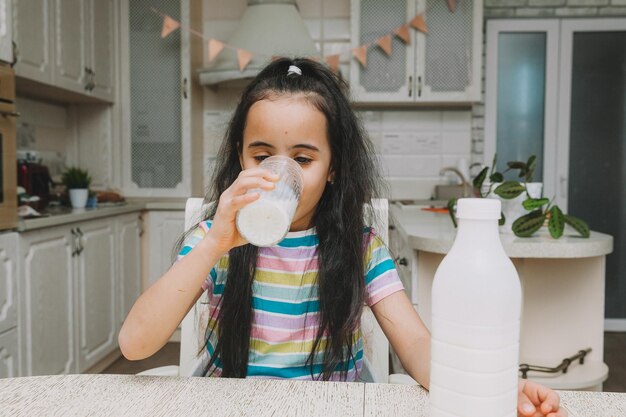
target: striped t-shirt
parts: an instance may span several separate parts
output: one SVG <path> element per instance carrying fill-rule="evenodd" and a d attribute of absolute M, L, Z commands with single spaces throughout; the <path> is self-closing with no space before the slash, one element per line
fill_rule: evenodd
<path fill-rule="evenodd" d="M 306 363 L 318 331 L 319 304 L 318 287 L 316 280 L 318 268 L 317 246 L 319 241 L 314 228 L 305 231 L 289 232 L 285 238 L 275 246 L 259 248 L 255 274 L 252 290 L 252 321 L 247 377 L 311 379 L 318 379 L 322 371 L 325 337 L 323 337 L 314 357 L 312 376 L 310 364 Z M 372 229 L 368 229 L 364 236 L 367 245 L 364 258 L 365 301 L 368 306 L 372 306 L 389 295 L 404 289 L 385 245 Z M 228 255 L 224 255 L 212 269 L 202 287 L 208 294 L 208 317 L 217 317 L 227 275 Z M 355 381 L 362 368 L 363 344 L 360 328 L 355 334 L 352 351 L 355 355 L 348 367 L 347 381 Z M 211 226 L 211 220 L 201 223 L 186 240 L 178 256 L 180 260 L 202 239 Z M 213 354 L 217 341 L 217 331 L 213 331 L 206 345 L 209 355 Z M 215 377 L 221 375 L 219 360 L 210 371 Z M 339 380 L 341 375 L 337 371 L 330 379 Z M 209 324 L 212 328 L 215 324 L 210 320 Z"/>

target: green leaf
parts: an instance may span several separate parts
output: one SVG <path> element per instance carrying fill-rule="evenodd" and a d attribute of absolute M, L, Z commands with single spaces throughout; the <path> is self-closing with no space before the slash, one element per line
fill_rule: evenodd
<path fill-rule="evenodd" d="M 551 235 L 554 239 L 560 238 L 563 234 L 564 227 L 565 225 L 564 220 L 564 216 L 562 212 L 559 207 L 555 205 L 555 206 L 551 207 L 549 211 L 550 215 L 548 226 L 549 231 Z"/>
<path fill-rule="evenodd" d="M 568 215 L 565 215 L 564 218 L 565 222 L 574 228 L 582 237 L 587 238 L 590 236 L 590 231 L 589 227 L 585 221 L 576 217 Z"/>
<path fill-rule="evenodd" d="M 537 209 L 550 202 L 548 198 L 541 198 L 537 199 L 531 198 L 527 198 L 522 204 L 524 208 L 525 209 L 529 211 Z"/>
<path fill-rule="evenodd" d="M 521 161 L 510 161 L 506 163 L 508 164 L 506 165 L 510 168 L 508 169 L 526 169 L 526 163 L 525 163 Z"/>
<path fill-rule="evenodd" d="M 527 173 L 526 174 L 526 182 L 532 182 L 533 178 L 534 171 L 536 167 L 536 155 L 531 155 L 528 160 L 526 164 Z"/>
<path fill-rule="evenodd" d="M 507 181 L 498 186 L 494 191 L 494 193 L 504 199 L 512 199 L 518 196 L 525 191 L 525 187 L 520 183 L 516 181 Z"/>
<path fill-rule="evenodd" d="M 545 221 L 546 216 L 542 210 L 536 210 L 532 212 L 519 218 L 513 223 L 512 228 L 515 235 L 521 237 L 529 237 L 538 230 L 540 229 Z"/>
<path fill-rule="evenodd" d="M 499 172 L 495 172 L 490 176 L 490 180 L 492 183 L 496 183 L 503 182 L 503 175 Z"/>
<path fill-rule="evenodd" d="M 452 221 L 455 228 L 457 228 L 457 222 L 456 220 L 454 207 L 456 204 L 458 199 L 457 198 L 453 198 L 448 200 L 447 206 L 449 215 Z"/>
<path fill-rule="evenodd" d="M 505 216 L 503 212 L 501 212 L 501 218 L 499 220 L 499 226 L 501 226 L 505 224 L 506 220 Z"/>
<path fill-rule="evenodd" d="M 489 168 L 490 167 L 486 167 L 474 178 L 473 183 L 474 188 L 479 190 L 479 192 L 480 192 L 482 185 L 487 175 Z"/>

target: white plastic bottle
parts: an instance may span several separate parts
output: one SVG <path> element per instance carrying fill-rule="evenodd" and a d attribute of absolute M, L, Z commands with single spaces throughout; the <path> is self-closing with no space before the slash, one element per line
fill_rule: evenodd
<path fill-rule="evenodd" d="M 521 303 L 521 288 L 518 273 L 503 249 L 500 239 L 498 225 L 501 209 L 500 200 L 469 198 L 457 200 L 458 231 L 453 246 L 436 271 L 432 291 L 432 327 L 430 397 L 431 417 L 517 417 L 518 364 Z"/>

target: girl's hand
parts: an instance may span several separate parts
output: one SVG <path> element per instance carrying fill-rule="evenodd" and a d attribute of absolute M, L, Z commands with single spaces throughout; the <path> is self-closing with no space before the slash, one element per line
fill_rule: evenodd
<path fill-rule="evenodd" d="M 560 407 L 560 398 L 553 390 L 530 380 L 520 379 L 518 391 L 518 416 L 525 417 L 567 417 L 569 413 L 562 407 Z"/>
<path fill-rule="evenodd" d="M 258 188 L 264 190 L 272 190 L 279 178 L 278 175 L 268 170 L 260 168 L 252 168 L 247 170 L 241 171 L 237 179 L 232 183 L 230 187 L 223 192 L 219 199 L 217 210 L 213 220 L 212 226 L 204 238 L 212 239 L 217 249 L 225 254 L 232 248 L 246 244 L 247 242 L 240 234 L 236 226 L 236 215 L 238 210 L 255 201 L 260 197 L 258 192 L 246 194 L 248 190 Z"/>

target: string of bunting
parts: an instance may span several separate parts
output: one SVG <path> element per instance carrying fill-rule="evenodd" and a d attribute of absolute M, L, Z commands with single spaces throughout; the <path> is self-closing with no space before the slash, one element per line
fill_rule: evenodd
<path fill-rule="evenodd" d="M 364 68 L 367 67 L 367 59 L 368 49 L 373 46 L 379 47 L 387 56 L 391 56 L 392 52 L 392 40 L 394 36 L 398 37 L 405 45 L 410 45 L 411 41 L 410 36 L 410 28 L 428 35 L 429 30 L 424 17 L 427 11 L 419 13 L 408 22 L 394 29 L 389 33 L 379 38 L 373 43 L 364 44 L 349 50 L 351 54 Z M 201 38 L 206 42 L 208 55 L 208 61 L 211 62 L 226 48 L 236 51 L 240 71 L 244 71 L 247 66 L 254 56 L 258 56 L 268 58 L 275 58 L 269 57 L 230 45 L 222 41 L 212 38 L 206 37 L 201 33 L 189 28 L 190 33 Z M 163 19 L 163 24 L 161 33 L 161 37 L 165 38 L 181 27 L 180 23 L 171 17 L 153 8 L 151 10 L 160 15 Z M 325 63 L 334 71 L 337 72 L 339 67 L 340 58 L 346 52 L 342 53 L 329 55 L 324 58 Z M 449 11 L 453 14 L 456 9 L 458 0 L 445 0 Z M 320 57 L 310 57 L 318 60 Z"/>

